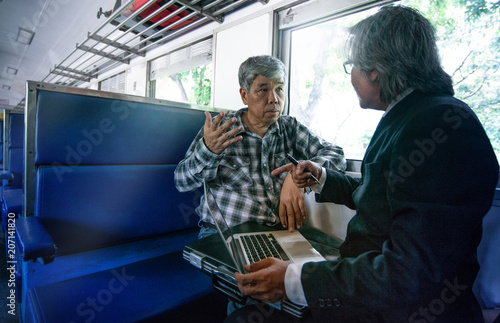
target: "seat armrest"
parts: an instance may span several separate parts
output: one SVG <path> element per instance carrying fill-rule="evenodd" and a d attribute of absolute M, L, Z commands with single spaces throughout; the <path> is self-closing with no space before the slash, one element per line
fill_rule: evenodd
<path fill-rule="evenodd" d="M 22 257 L 24 261 L 40 258 L 45 261 L 45 260 L 54 256 L 56 252 L 57 248 L 51 236 L 37 217 L 32 216 L 16 219 L 16 236 Z"/>
<path fill-rule="evenodd" d="M 12 172 L 8 171 L 4 171 L 0 172 L 0 179 L 10 180 L 14 178 L 14 174 Z"/>

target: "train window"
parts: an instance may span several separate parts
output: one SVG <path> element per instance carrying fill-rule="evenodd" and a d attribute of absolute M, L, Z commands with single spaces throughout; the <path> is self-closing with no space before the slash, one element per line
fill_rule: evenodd
<path fill-rule="evenodd" d="M 343 67 L 342 45 L 345 40 L 345 31 L 347 27 L 373 13 L 373 10 L 359 12 L 354 14 L 312 25 L 305 28 L 299 28 L 291 32 L 290 77 L 290 114 L 297 117 L 299 121 L 311 128 L 322 137 L 329 141 L 334 142 L 342 146 L 348 159 L 362 159 L 365 150 L 382 114 L 381 111 L 370 110 L 362 111 L 359 107 L 358 101 L 350 83 L 350 75 L 346 74 Z"/>
<path fill-rule="evenodd" d="M 307 6 L 292 8 L 279 13 L 280 19 L 280 55 L 289 67 L 289 112 L 324 138 L 338 144 L 344 148 L 347 159 L 361 159 L 383 112 L 371 110 L 363 110 L 359 107 L 357 98 L 343 67 L 343 49 L 347 28 L 367 16 L 374 13 L 378 8 L 357 7 L 345 8 L 334 8 L 331 15 L 312 22 L 306 17 L 323 16 L 326 9 L 320 6 Z M 429 0 L 405 0 L 395 2 L 418 9 L 431 21 L 436 28 L 439 49 L 443 58 L 443 67 L 453 78 L 456 97 L 468 103 L 481 120 L 499 158 L 500 156 L 500 93 L 497 89 L 500 82 L 500 55 L 498 37 L 500 26 L 499 8 L 489 1 L 471 1 L 451 0 L 444 2 Z M 305 17 L 301 23 L 300 16 Z"/>
<path fill-rule="evenodd" d="M 126 77 L 125 72 L 123 72 L 108 78 L 100 82 L 99 83 L 99 90 L 125 94 L 125 85 Z"/>
<path fill-rule="evenodd" d="M 210 38 L 177 50 L 153 60 L 149 64 L 149 95 L 156 98 L 208 106 L 211 104 L 211 92 L 213 75 L 212 68 L 212 39 Z"/>
<path fill-rule="evenodd" d="M 478 116 L 490 139 L 498 159 L 500 160 L 500 108 L 500 94 L 498 90 L 500 83 L 500 44 L 498 31 L 500 30 L 500 7 L 498 2 L 478 0 L 469 1 L 455 0 L 442 1 L 422 0 L 404 0 L 399 3 L 419 9 L 431 22 L 435 26 L 438 39 L 438 44 L 444 68 L 452 77 L 454 85 L 455 96 L 468 104 Z"/>

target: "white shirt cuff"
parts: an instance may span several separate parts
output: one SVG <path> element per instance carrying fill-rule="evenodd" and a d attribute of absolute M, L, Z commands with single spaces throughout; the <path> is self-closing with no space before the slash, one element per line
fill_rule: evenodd
<path fill-rule="evenodd" d="M 311 188 L 315 193 L 320 194 L 323 188 L 327 177 L 326 170 L 323 166 L 322 168 L 322 172 L 321 176 L 319 180 L 321 184 L 322 185 L 316 184 L 312 186 L 311 187 Z"/>
<path fill-rule="evenodd" d="M 286 271 L 285 276 L 285 288 L 286 294 L 289 300 L 294 303 L 300 305 L 307 306 L 307 303 L 303 289 L 301 281 L 301 273 L 303 264 L 289 264 Z"/>

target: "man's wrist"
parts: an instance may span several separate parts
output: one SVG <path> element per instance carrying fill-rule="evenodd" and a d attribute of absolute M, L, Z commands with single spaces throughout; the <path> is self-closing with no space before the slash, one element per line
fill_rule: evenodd
<path fill-rule="evenodd" d="M 323 188 L 327 177 L 327 173 L 325 168 L 323 166 L 322 168 L 321 175 L 319 179 L 319 180 L 321 184 L 316 184 L 312 186 L 311 185 L 311 190 L 318 194 L 320 194 Z"/>
<path fill-rule="evenodd" d="M 286 297 L 292 302 L 296 304 L 306 306 L 308 305 L 305 296 L 302 285 L 301 280 L 302 265 L 295 264 L 291 263 L 287 268 L 285 274 L 285 287 Z"/>

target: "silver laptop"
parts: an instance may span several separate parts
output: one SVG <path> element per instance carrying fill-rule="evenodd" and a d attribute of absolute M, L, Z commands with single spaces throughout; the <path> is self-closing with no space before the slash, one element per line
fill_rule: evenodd
<path fill-rule="evenodd" d="M 237 269 L 241 273 L 246 273 L 244 266 L 268 257 L 276 257 L 294 263 L 302 264 L 308 262 L 314 262 L 325 261 L 325 259 L 297 230 L 291 233 L 287 230 L 266 231 L 260 232 L 242 233 L 234 234 L 228 225 L 211 191 L 206 182 L 204 184 L 204 191 L 208 209 L 226 247 Z"/>

